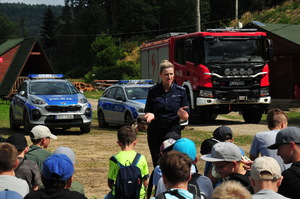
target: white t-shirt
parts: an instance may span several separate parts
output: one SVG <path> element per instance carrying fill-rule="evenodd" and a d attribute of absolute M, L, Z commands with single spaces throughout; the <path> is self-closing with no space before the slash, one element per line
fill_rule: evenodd
<path fill-rule="evenodd" d="M 26 181 L 22 179 L 20 179 L 14 176 L 6 175 L 0 175 L 0 191 L 3 191 L 7 189 L 7 190 L 14 191 L 20 193 L 24 198 L 29 192 L 29 187 Z"/>

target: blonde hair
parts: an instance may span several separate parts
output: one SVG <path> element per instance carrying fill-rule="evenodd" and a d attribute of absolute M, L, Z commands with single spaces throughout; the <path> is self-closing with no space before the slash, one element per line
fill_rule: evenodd
<path fill-rule="evenodd" d="M 167 60 L 162 60 L 160 64 L 160 70 L 159 70 L 161 75 L 161 73 L 162 73 L 164 69 L 169 68 L 174 68 L 174 65 L 170 62 Z"/>
<path fill-rule="evenodd" d="M 224 182 L 222 182 L 222 184 L 215 188 L 215 189 L 212 196 L 213 199 L 252 199 L 252 195 L 251 194 L 240 182 L 232 180 Z"/>

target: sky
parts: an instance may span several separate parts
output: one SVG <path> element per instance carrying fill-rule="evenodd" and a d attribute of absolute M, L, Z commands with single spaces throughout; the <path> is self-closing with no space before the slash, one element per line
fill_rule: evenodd
<path fill-rule="evenodd" d="M 11 3 L 19 3 L 17 2 L 28 4 L 39 4 L 54 5 L 64 5 L 64 0 L 0 0 L 0 3 L 6 3 L 4 2 Z"/>

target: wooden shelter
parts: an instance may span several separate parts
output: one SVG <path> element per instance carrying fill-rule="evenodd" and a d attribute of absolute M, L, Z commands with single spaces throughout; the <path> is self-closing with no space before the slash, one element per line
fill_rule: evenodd
<path fill-rule="evenodd" d="M 23 80 L 27 78 L 28 74 L 41 74 L 45 73 L 49 74 L 53 74 L 54 72 L 41 46 L 36 38 L 29 38 L 25 39 L 23 38 L 18 39 L 0 40 L 0 98 L 11 98 L 15 93 L 18 87 Z"/>
<path fill-rule="evenodd" d="M 247 27 L 254 28 L 267 33 L 267 37 L 273 40 L 274 46 L 274 59 L 269 62 L 270 76 L 270 81 L 271 97 L 274 99 L 300 99 L 300 46 L 300 25 L 284 24 L 264 24 L 254 21 L 247 25 Z"/>

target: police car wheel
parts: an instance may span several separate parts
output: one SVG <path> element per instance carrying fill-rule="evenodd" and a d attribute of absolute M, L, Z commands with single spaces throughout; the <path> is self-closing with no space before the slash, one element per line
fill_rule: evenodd
<path fill-rule="evenodd" d="M 13 130 L 19 130 L 20 126 L 21 125 L 16 124 L 14 116 L 12 109 L 10 109 L 10 129 Z"/>
<path fill-rule="evenodd" d="M 98 110 L 98 124 L 100 128 L 103 128 L 108 126 L 108 123 L 106 123 L 104 114 L 102 110 Z"/>
<path fill-rule="evenodd" d="M 82 133 L 89 133 L 91 129 L 91 125 L 85 125 L 87 126 L 80 127 L 81 134 Z"/>
<path fill-rule="evenodd" d="M 129 112 L 126 112 L 125 114 L 124 121 L 125 125 L 127 125 L 131 126 L 134 122 L 133 123 L 133 118 Z"/>
<path fill-rule="evenodd" d="M 24 125 L 23 123 L 25 134 L 29 134 L 32 128 L 31 124 L 30 123 L 29 117 L 27 112 L 24 112 L 24 116 L 23 119 Z"/>

